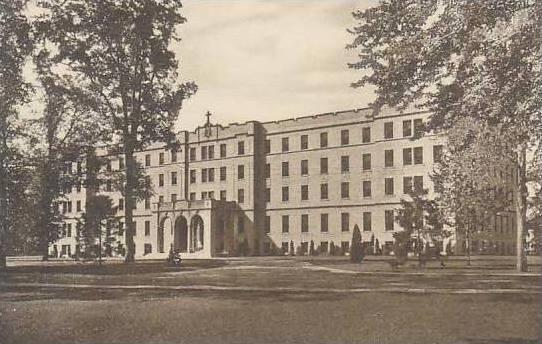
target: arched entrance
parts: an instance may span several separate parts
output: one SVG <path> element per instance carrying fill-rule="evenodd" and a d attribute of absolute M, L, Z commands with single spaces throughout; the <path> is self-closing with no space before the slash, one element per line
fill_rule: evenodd
<path fill-rule="evenodd" d="M 194 215 L 191 220 L 190 228 L 191 232 L 191 247 L 194 251 L 198 251 L 203 250 L 204 246 L 204 223 L 202 218 L 198 215 Z"/>
<path fill-rule="evenodd" d="M 188 248 L 188 230 L 187 219 L 182 216 L 178 216 L 175 222 L 174 235 L 174 249 L 183 252 L 187 252 Z"/>
<path fill-rule="evenodd" d="M 171 219 L 167 216 L 161 223 L 158 229 L 157 238 L 157 249 L 159 253 L 164 253 L 165 251 L 165 231 L 171 229 Z"/>

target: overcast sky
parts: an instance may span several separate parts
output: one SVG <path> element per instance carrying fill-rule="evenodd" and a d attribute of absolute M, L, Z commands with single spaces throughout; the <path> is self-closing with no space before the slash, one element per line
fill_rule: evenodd
<path fill-rule="evenodd" d="M 361 9 L 376 4 L 375 0 L 185 0 L 183 14 L 189 21 L 180 28 L 182 41 L 176 49 L 182 68 L 181 73 L 183 80 L 194 80 L 198 85 L 199 91 L 184 104 L 176 129 L 193 129 L 204 122 L 207 109 L 213 113 L 212 122 L 224 124 L 251 120 L 266 121 L 362 107 L 373 99 L 371 90 L 352 89 L 349 85 L 360 76 L 353 70 L 349 70 L 346 64 L 355 60 L 355 53 L 346 51 L 345 46 L 352 38 L 345 30 L 354 24 L 351 13 L 355 8 Z"/>

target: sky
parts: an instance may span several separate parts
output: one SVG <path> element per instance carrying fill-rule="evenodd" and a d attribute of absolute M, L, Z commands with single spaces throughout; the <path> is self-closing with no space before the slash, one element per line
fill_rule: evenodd
<path fill-rule="evenodd" d="M 353 89 L 349 85 L 360 77 L 359 72 L 348 68 L 347 63 L 356 61 L 355 51 L 348 51 L 344 48 L 353 38 L 346 30 L 355 24 L 350 12 L 356 9 L 362 9 L 377 4 L 375 0 L 185 0 L 182 12 L 188 21 L 178 28 L 182 41 L 173 47 L 180 61 L 182 80 L 193 80 L 198 86 L 198 92 L 185 102 L 176 126 L 178 130 L 191 130 L 204 123 L 207 110 L 212 113 L 211 122 L 224 125 L 235 122 L 275 120 L 364 107 L 373 99 L 372 89 Z"/>

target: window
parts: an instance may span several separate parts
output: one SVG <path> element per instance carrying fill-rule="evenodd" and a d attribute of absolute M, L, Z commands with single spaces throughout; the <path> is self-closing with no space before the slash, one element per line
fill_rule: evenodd
<path fill-rule="evenodd" d="M 394 211 L 392 210 L 385 210 L 385 230 L 388 231 L 393 231 L 394 229 Z"/>
<path fill-rule="evenodd" d="M 78 175 L 81 175 L 82 173 L 82 162 L 80 161 L 79 160 L 76 164 L 76 170 Z M 120 158 L 119 157 L 119 161 L 124 159 Z"/>
<path fill-rule="evenodd" d="M 321 133 L 320 134 L 320 147 L 323 148 L 328 147 L 328 136 L 327 132 L 323 132 Z"/>
<path fill-rule="evenodd" d="M 371 181 L 367 180 L 362 182 L 362 195 L 364 198 L 368 198 L 371 197 Z"/>
<path fill-rule="evenodd" d="M 385 122 L 384 125 L 384 139 L 391 139 L 394 137 L 394 133 L 393 122 Z"/>
<path fill-rule="evenodd" d="M 289 151 L 289 138 L 287 137 L 283 137 L 282 140 L 282 152 L 286 152 Z"/>
<path fill-rule="evenodd" d="M 422 192 L 423 190 L 423 176 L 414 176 L 414 190 L 418 193 Z"/>
<path fill-rule="evenodd" d="M 350 227 L 349 220 L 349 213 L 341 213 L 341 231 L 344 232 L 348 232 L 349 230 L 349 225 Z"/>
<path fill-rule="evenodd" d="M 394 155 L 393 150 L 385 150 L 385 167 L 393 167 L 394 163 Z"/>
<path fill-rule="evenodd" d="M 201 149 L 201 159 L 203 160 L 207 160 L 208 156 L 207 155 L 207 148 L 206 146 L 202 146 Z"/>
<path fill-rule="evenodd" d="M 412 177 L 403 177 L 403 193 L 406 194 L 410 194 L 412 191 L 413 190 Z"/>
<path fill-rule="evenodd" d="M 177 200 L 177 194 L 171 194 L 170 198 L 172 203 L 176 202 Z"/>
<path fill-rule="evenodd" d="M 135 221 L 132 222 L 133 234 L 135 236 L 137 236 L 137 222 Z"/>
<path fill-rule="evenodd" d="M 308 165 L 308 160 L 301 160 L 301 175 L 305 176 L 309 174 Z"/>
<path fill-rule="evenodd" d="M 405 120 L 401 123 L 403 123 L 403 137 L 408 137 L 412 135 L 412 121 L 410 120 Z"/>
<path fill-rule="evenodd" d="M 423 147 L 415 147 L 414 150 L 414 164 L 423 164 Z"/>
<path fill-rule="evenodd" d="M 190 161 L 195 161 L 196 159 L 196 148 L 190 148 L 189 153 L 190 157 Z"/>
<path fill-rule="evenodd" d="M 285 202 L 289 201 L 289 187 L 287 186 L 283 186 L 282 189 L 282 201 Z"/>
<path fill-rule="evenodd" d="M 345 199 L 349 198 L 349 182 L 342 182 L 341 185 L 341 198 Z"/>
<path fill-rule="evenodd" d="M 304 201 L 308 200 L 309 198 L 309 189 L 308 185 L 302 185 L 301 188 L 301 200 Z"/>
<path fill-rule="evenodd" d="M 243 202 L 244 204 L 244 189 L 238 189 L 238 203 L 242 204 Z"/>
<path fill-rule="evenodd" d="M 171 185 L 177 185 L 177 172 L 171 172 Z"/>
<path fill-rule="evenodd" d="M 329 228 L 328 227 L 328 214 L 326 213 L 324 213 L 320 215 L 321 219 L 320 220 L 321 224 L 321 232 L 328 232 Z"/>
<path fill-rule="evenodd" d="M 159 187 L 163 187 L 164 185 L 164 174 L 159 174 Z"/>
<path fill-rule="evenodd" d="M 162 152 L 160 153 L 159 154 L 159 164 L 162 165 L 164 164 L 164 153 Z"/>
<path fill-rule="evenodd" d="M 282 176 L 285 177 L 289 176 L 289 163 L 287 162 L 282 162 Z"/>
<path fill-rule="evenodd" d="M 362 155 L 362 169 L 365 171 L 371 170 L 371 154 L 369 153 L 367 153 Z"/>
<path fill-rule="evenodd" d="M 220 157 L 222 158 L 226 157 L 226 144 L 220 144 Z"/>
<path fill-rule="evenodd" d="M 414 134 L 416 137 L 420 137 L 423 134 L 424 128 L 423 120 L 421 119 L 414 119 Z"/>
<path fill-rule="evenodd" d="M 363 212 L 363 231 L 371 231 L 372 229 L 372 223 L 371 212 Z"/>
<path fill-rule="evenodd" d="M 81 203 L 81 201 L 79 200 L 77 201 L 76 202 L 76 211 L 79 212 L 82 210 Z"/>
<path fill-rule="evenodd" d="M 150 236 L 150 223 L 151 225 L 150 221 L 146 220 L 144 226 L 144 232 L 145 236 Z"/>
<path fill-rule="evenodd" d="M 214 146 L 209 146 L 208 149 L 208 159 L 214 159 Z"/>
<path fill-rule="evenodd" d="M 281 249 L 282 249 L 282 253 L 285 254 L 288 252 L 289 246 L 289 242 L 282 242 Z"/>
<path fill-rule="evenodd" d="M 270 202 L 271 200 L 271 190 L 270 188 L 266 188 L 265 195 L 265 200 L 266 202 Z"/>
<path fill-rule="evenodd" d="M 369 127 L 364 127 L 366 128 L 362 128 L 362 143 L 369 143 L 371 140 L 371 128 Z"/>
<path fill-rule="evenodd" d="M 244 179 L 244 165 L 238 165 L 238 179 L 240 180 Z"/>
<path fill-rule="evenodd" d="M 151 156 L 150 154 L 146 154 L 145 157 L 145 166 L 151 166 Z"/>
<path fill-rule="evenodd" d="M 328 248 L 329 246 L 328 241 L 321 241 L 320 244 L 319 251 L 322 253 L 326 253 L 328 252 Z"/>
<path fill-rule="evenodd" d="M 265 216 L 265 233 L 270 233 L 271 229 L 271 217 L 269 216 Z"/>
<path fill-rule="evenodd" d="M 125 163 L 124 158 L 120 157 L 119 158 L 119 170 L 123 170 L 125 167 Z M 80 166 L 80 163 L 78 163 L 78 170 Z M 78 173 L 80 173 L 79 170 Z"/>
<path fill-rule="evenodd" d="M 191 184 L 196 183 L 196 170 L 190 170 L 190 182 Z"/>
<path fill-rule="evenodd" d="M 70 223 L 68 224 L 67 225 L 67 237 L 71 237 L 72 235 L 72 224 Z"/>
<path fill-rule="evenodd" d="M 341 145 L 345 145 L 349 144 L 349 130 L 341 130 Z"/>
<path fill-rule="evenodd" d="M 403 148 L 403 165 L 412 165 L 412 148 Z"/>
<path fill-rule="evenodd" d="M 112 166 L 111 161 L 108 160 L 107 162 L 106 169 L 109 173 L 110 172 L 112 171 Z"/>
<path fill-rule="evenodd" d="M 177 151 L 176 149 L 172 149 L 170 155 L 171 153 L 171 162 L 173 163 L 177 162 Z"/>
<path fill-rule="evenodd" d="M 226 201 L 226 197 L 227 195 L 226 190 L 221 190 L 220 193 L 220 200 L 222 201 Z"/>
<path fill-rule="evenodd" d="M 209 191 L 208 194 L 208 198 L 210 199 L 214 199 L 214 191 Z"/>
<path fill-rule="evenodd" d="M 77 182 L 76 186 L 76 190 L 78 193 L 81 192 L 81 182 Z"/>
<path fill-rule="evenodd" d="M 433 161 L 434 163 L 438 163 L 442 162 L 443 150 L 443 146 L 441 145 L 434 145 L 433 148 Z"/>
<path fill-rule="evenodd" d="M 196 194 L 195 192 L 191 192 L 189 196 L 189 199 L 192 201 L 196 200 Z"/>
<path fill-rule="evenodd" d="M 148 198 L 145 198 L 144 203 L 144 208 L 147 210 L 151 208 L 151 203 L 150 198 L 146 197 Z"/>
<path fill-rule="evenodd" d="M 328 174 L 328 158 L 320 158 L 320 173 L 323 174 Z"/>
<path fill-rule="evenodd" d="M 394 179 L 392 178 L 385 178 L 385 195 L 393 195 L 394 193 Z"/>
<path fill-rule="evenodd" d="M 271 142 L 268 138 L 267 140 L 265 140 L 264 147 L 264 151 L 267 155 L 268 154 L 271 152 Z"/>
<path fill-rule="evenodd" d="M 160 195 L 158 201 L 160 204 L 164 203 L 164 196 Z M 195 198 L 195 193 L 194 195 L 194 200 Z"/>
<path fill-rule="evenodd" d="M 225 181 L 227 177 L 226 178 L 227 174 L 227 168 L 225 166 L 221 166 L 223 167 L 220 167 L 220 181 Z"/>
<path fill-rule="evenodd" d="M 289 231 L 289 216 L 287 215 L 282 215 L 282 233 L 288 233 Z"/>
<path fill-rule="evenodd" d="M 204 183 L 208 181 L 208 169 L 204 168 L 201 171 L 201 182 Z"/>
<path fill-rule="evenodd" d="M 238 155 L 244 155 L 245 153 L 245 148 L 244 141 L 239 141 L 238 144 Z"/>
<path fill-rule="evenodd" d="M 120 198 L 122 199 L 119 199 L 118 204 L 118 210 L 120 211 L 124 210 L 124 199 Z"/>
<path fill-rule="evenodd" d="M 301 135 L 300 145 L 300 149 L 303 150 L 309 149 L 308 148 L 308 135 Z"/>
<path fill-rule="evenodd" d="M 307 214 L 302 214 L 301 217 L 301 232 L 304 233 L 309 231 L 309 215 Z"/>
<path fill-rule="evenodd" d="M 214 182 L 215 170 L 214 168 L 209 168 L 208 171 L 208 181 L 210 182 Z"/>
<path fill-rule="evenodd" d="M 327 200 L 328 198 L 328 184 L 326 183 L 322 184 L 321 185 L 321 199 L 323 200 Z"/>
<path fill-rule="evenodd" d="M 349 172 L 349 156 L 341 156 L 341 171 L 342 173 L 346 173 Z"/>
<path fill-rule="evenodd" d="M 265 165 L 265 169 L 264 174 L 265 178 L 270 178 L 271 170 L 270 164 L 268 163 Z"/>

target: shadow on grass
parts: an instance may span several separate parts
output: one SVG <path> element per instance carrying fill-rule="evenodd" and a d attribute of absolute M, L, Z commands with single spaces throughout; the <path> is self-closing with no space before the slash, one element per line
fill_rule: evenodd
<path fill-rule="evenodd" d="M 461 342 L 467 344 L 540 344 L 542 341 L 542 339 L 538 339 L 532 340 L 517 338 L 505 338 L 503 339 L 465 339 Z"/>
<path fill-rule="evenodd" d="M 233 300 L 245 302 L 252 302 L 256 301 L 261 302 L 308 302 L 331 301 L 340 301 L 344 296 L 336 293 L 318 292 L 305 293 L 281 291 L 244 291 L 226 290 L 222 291 L 208 290 L 162 290 L 158 289 L 132 290 L 109 289 L 101 288 L 83 289 L 61 288 L 8 287 L 2 289 L 0 296 L 0 302 L 19 302 L 51 300 L 92 301 L 133 301 L 138 302 L 164 300 L 186 297 L 206 299 L 227 300 Z"/>
<path fill-rule="evenodd" d="M 20 273 L 31 274 L 74 274 L 97 275 L 133 275 L 153 273 L 174 272 L 185 270 L 192 270 L 212 268 L 224 266 L 228 262 L 216 260 L 184 260 L 181 268 L 169 265 L 164 261 L 148 261 L 125 264 L 121 262 L 108 262 L 100 266 L 94 262 L 75 262 L 72 264 L 59 264 L 51 263 L 43 265 L 27 266 L 13 266 L 7 268 L 7 274 L 16 274 Z"/>

